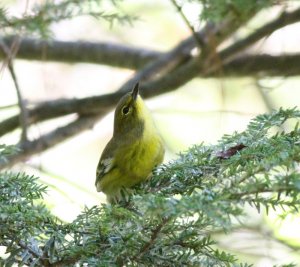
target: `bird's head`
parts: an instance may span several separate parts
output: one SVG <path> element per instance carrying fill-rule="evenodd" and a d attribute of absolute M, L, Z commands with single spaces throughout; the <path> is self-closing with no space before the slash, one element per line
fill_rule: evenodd
<path fill-rule="evenodd" d="M 145 105 L 139 93 L 139 82 L 134 87 L 132 91 L 123 96 L 118 103 L 115 111 L 114 124 L 114 135 L 120 134 L 124 135 L 128 132 L 136 131 L 134 132 L 138 133 L 142 132 L 144 125 L 144 120 L 147 113 Z"/>

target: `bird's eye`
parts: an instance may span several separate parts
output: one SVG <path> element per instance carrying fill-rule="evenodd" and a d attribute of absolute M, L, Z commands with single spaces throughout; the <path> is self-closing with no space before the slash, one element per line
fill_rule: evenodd
<path fill-rule="evenodd" d="M 122 113 L 125 115 L 127 115 L 129 112 L 130 108 L 127 106 L 126 106 L 122 109 Z"/>

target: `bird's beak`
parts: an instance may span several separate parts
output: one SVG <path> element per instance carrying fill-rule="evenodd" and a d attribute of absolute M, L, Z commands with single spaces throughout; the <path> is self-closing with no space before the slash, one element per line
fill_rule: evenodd
<path fill-rule="evenodd" d="M 134 87 L 131 93 L 131 95 L 133 100 L 136 101 L 139 91 L 139 83 L 137 82 Z"/>

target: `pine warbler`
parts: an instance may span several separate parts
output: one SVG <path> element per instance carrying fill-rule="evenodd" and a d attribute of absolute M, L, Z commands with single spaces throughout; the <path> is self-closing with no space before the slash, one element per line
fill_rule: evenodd
<path fill-rule="evenodd" d="M 98 192 L 103 191 L 106 195 L 108 201 L 112 203 L 118 201 L 122 188 L 128 188 L 147 179 L 154 167 L 162 162 L 164 155 L 164 149 L 162 140 L 155 126 L 151 115 L 139 94 L 139 85 L 137 83 L 131 92 L 122 97 L 117 105 L 114 116 L 114 125 L 113 136 L 106 146 L 101 156 L 97 167 L 95 184 Z"/>

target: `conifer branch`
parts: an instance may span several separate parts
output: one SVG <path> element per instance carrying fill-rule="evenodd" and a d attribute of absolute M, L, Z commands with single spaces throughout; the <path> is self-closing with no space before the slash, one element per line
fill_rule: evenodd
<path fill-rule="evenodd" d="M 150 238 L 149 242 L 145 243 L 141 248 L 139 252 L 133 257 L 133 260 L 137 260 L 144 254 L 149 250 L 154 243 L 158 237 L 158 236 L 162 230 L 163 227 L 169 222 L 171 218 L 163 218 L 161 222 L 161 223 L 158 224 L 155 229 L 152 230 L 152 234 Z"/>
<path fill-rule="evenodd" d="M 50 266 L 65 266 L 69 264 L 110 265 L 135 265 L 144 264 L 159 266 L 168 266 L 172 264 L 191 266 L 230 265 L 237 264 L 236 257 L 217 248 L 212 232 L 228 234 L 237 228 L 237 224 L 244 215 L 245 202 L 251 205 L 259 212 L 265 210 L 267 214 L 270 207 L 274 209 L 286 207 L 285 215 L 300 210 L 300 177 L 298 168 L 300 157 L 300 147 L 299 143 L 300 131 L 297 125 L 289 133 L 281 132 L 270 136 L 271 127 L 279 127 L 288 120 L 300 120 L 300 111 L 296 109 L 282 110 L 257 116 L 248 126 L 244 132 L 224 136 L 216 146 L 196 145 L 181 155 L 178 159 L 159 167 L 150 179 L 135 188 L 129 200 L 131 209 L 116 205 L 106 205 L 85 209 L 72 223 L 63 223 L 54 218 L 46 208 L 38 204 L 46 188 L 37 183 L 36 178 L 23 174 L 0 172 L 0 245 L 7 247 L 10 256 L 1 262 L 5 264 L 17 263 Z M 242 139 L 246 146 L 227 157 L 219 159 L 216 152 L 223 148 L 237 148 L 237 144 L 241 144 Z M 0 156 L 6 157 L 11 148 L 2 146 L 0 150 Z M 17 239 L 9 237 L 14 233 L 18 235 Z M 248 179 L 240 180 L 246 172 Z"/>

